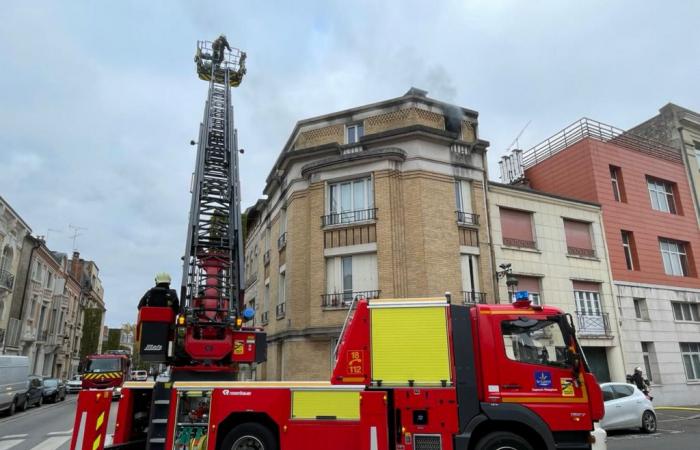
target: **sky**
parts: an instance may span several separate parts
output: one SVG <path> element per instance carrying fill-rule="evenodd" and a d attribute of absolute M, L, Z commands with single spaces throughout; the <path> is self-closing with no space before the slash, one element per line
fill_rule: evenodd
<path fill-rule="evenodd" d="M 490 178 L 497 181 L 497 161 L 528 122 L 517 144 L 527 149 L 583 116 L 626 129 L 651 117 L 669 101 L 700 112 L 700 40 L 697 24 L 700 2 L 580 1 L 465 0 L 461 1 L 208 1 L 38 1 L 4 2 L 0 6 L 0 178 L 0 193 L 31 227 L 34 235 L 46 235 L 50 249 L 71 253 L 73 246 L 69 224 L 85 228 L 75 244 L 82 257 L 96 261 L 104 284 L 108 326 L 135 321 L 137 300 L 152 285 L 155 272 L 169 271 L 179 287 L 195 149 L 188 143 L 196 137 L 208 84 L 197 79 L 192 59 L 197 41 L 226 33 L 232 46 L 246 50 L 248 74 L 233 96 L 240 146 L 247 151 L 241 158 L 243 209 L 261 196 L 267 174 L 298 120 L 403 95 L 411 86 L 427 90 L 430 97 L 479 111 L 480 137 L 488 141 Z"/>

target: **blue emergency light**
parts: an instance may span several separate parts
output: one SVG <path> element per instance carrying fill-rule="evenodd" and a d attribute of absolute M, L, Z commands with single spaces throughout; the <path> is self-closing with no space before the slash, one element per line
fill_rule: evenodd
<path fill-rule="evenodd" d="M 527 291 L 517 291 L 515 295 L 515 301 L 529 300 L 529 292 Z"/>

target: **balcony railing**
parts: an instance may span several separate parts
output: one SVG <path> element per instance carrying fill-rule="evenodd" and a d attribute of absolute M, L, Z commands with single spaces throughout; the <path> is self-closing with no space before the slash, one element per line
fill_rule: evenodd
<path fill-rule="evenodd" d="M 577 331 L 579 335 L 590 337 L 607 337 L 612 336 L 609 320 L 608 313 L 591 314 L 580 311 L 575 312 L 577 319 Z"/>
<path fill-rule="evenodd" d="M 268 265 L 270 262 L 270 250 L 266 250 L 263 256 L 263 259 L 264 265 Z"/>
<path fill-rule="evenodd" d="M 569 246 L 567 246 L 567 251 L 569 255 L 594 258 L 596 255 L 595 256 L 595 251 L 592 249 L 581 248 Z"/>
<path fill-rule="evenodd" d="M 43 330 L 45 331 L 41 331 L 38 336 L 38 341 L 47 342 L 49 333 L 48 334 L 48 330 Z"/>
<path fill-rule="evenodd" d="M 338 213 L 332 213 L 327 215 L 321 216 L 322 227 L 337 225 L 341 225 L 376 220 L 377 216 L 377 208 L 371 208 L 369 209 L 351 211 L 346 211 Z"/>
<path fill-rule="evenodd" d="M 262 325 L 267 325 L 269 322 L 269 311 L 263 311 L 261 314 L 261 321 Z"/>
<path fill-rule="evenodd" d="M 455 213 L 457 218 L 457 222 L 460 224 L 478 226 L 479 224 L 479 215 L 471 213 L 457 210 Z"/>
<path fill-rule="evenodd" d="M 277 244 L 278 250 L 281 250 L 286 247 L 287 239 L 287 232 L 284 232 L 284 233 L 280 235 L 277 241 Z"/>
<path fill-rule="evenodd" d="M 325 294 L 321 295 L 322 299 L 322 308 L 346 308 L 350 306 L 354 300 L 362 298 L 368 299 L 375 299 L 379 297 L 381 291 L 377 290 L 370 291 L 358 291 L 334 293 Z"/>
<path fill-rule="evenodd" d="M 470 291 L 462 291 L 462 298 L 464 304 L 486 304 L 486 293 L 482 292 Z"/>
<path fill-rule="evenodd" d="M 276 307 L 276 315 L 277 319 L 281 319 L 285 317 L 286 311 L 286 302 L 282 302 L 284 303 L 277 304 Z"/>
<path fill-rule="evenodd" d="M 536 249 L 536 242 L 532 241 L 503 237 L 503 245 L 511 247 L 516 247 L 532 249 Z"/>
<path fill-rule="evenodd" d="M 7 290 L 12 290 L 12 289 L 14 282 L 14 275 L 9 272 L 5 270 L 0 270 L 0 287 L 5 288 L 9 289 Z"/>

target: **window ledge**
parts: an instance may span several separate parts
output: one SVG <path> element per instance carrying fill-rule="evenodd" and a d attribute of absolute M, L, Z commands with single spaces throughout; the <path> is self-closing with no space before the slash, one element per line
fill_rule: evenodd
<path fill-rule="evenodd" d="M 686 320 L 680 320 L 674 319 L 675 324 L 676 323 L 683 324 L 697 325 L 700 324 L 700 321 Z"/>
<path fill-rule="evenodd" d="M 585 260 L 600 262 L 601 261 L 599 257 L 593 256 L 593 257 L 577 255 L 567 253 L 566 255 L 569 259 L 570 258 Z"/>
<path fill-rule="evenodd" d="M 638 322 L 643 322 L 650 323 L 651 321 L 651 319 L 649 318 L 636 318 L 635 316 L 635 320 Z"/>
<path fill-rule="evenodd" d="M 686 381 L 686 384 L 689 385 L 700 385 L 700 380 L 689 380 L 691 381 Z"/>
<path fill-rule="evenodd" d="M 504 245 L 502 245 L 502 249 L 512 250 L 517 251 L 521 251 L 525 252 L 541 254 L 543 252 L 538 249 L 534 249 L 525 247 L 519 247 Z"/>
<path fill-rule="evenodd" d="M 339 229 L 365 225 L 371 224 L 375 224 L 377 221 L 377 219 L 370 219 L 368 220 L 360 221 L 344 223 L 337 224 L 327 225 L 321 227 L 324 231 L 327 230 Z"/>

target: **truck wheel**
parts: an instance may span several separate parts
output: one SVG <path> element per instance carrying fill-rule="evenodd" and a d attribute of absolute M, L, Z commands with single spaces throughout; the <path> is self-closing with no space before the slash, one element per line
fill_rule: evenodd
<path fill-rule="evenodd" d="M 276 440 L 272 432 L 266 427 L 257 423 L 245 423 L 237 426 L 230 431 L 225 437 L 220 450 L 277 450 Z"/>
<path fill-rule="evenodd" d="M 520 436 L 516 434 L 508 432 L 494 432 L 488 434 L 481 439 L 476 446 L 474 450 L 534 450 L 532 446 L 524 439 Z"/>
<path fill-rule="evenodd" d="M 653 412 L 648 410 L 643 413 L 642 420 L 642 426 L 641 428 L 643 432 L 648 433 L 652 433 L 656 432 L 657 427 L 657 423 L 656 418 Z"/>

